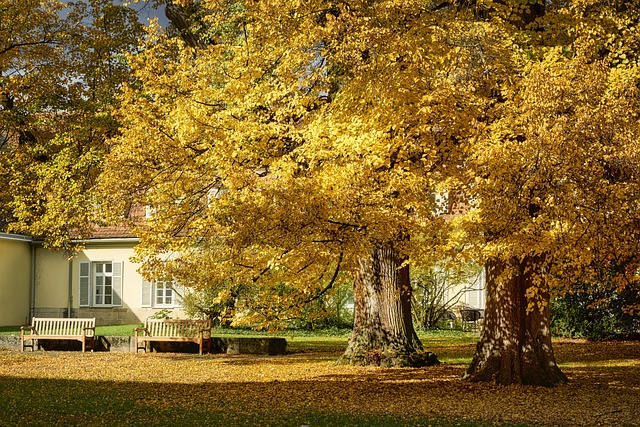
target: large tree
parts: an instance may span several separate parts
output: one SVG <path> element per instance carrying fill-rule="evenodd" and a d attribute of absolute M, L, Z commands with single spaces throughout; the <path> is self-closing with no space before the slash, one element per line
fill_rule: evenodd
<path fill-rule="evenodd" d="M 0 165 L 0 223 L 2 229 L 42 237 L 51 247 L 68 247 L 72 237 L 83 237 L 91 233 L 95 207 L 100 203 L 90 191 L 102 166 L 106 138 L 116 135 L 118 126 L 111 114 L 116 103 L 118 90 L 129 77 L 128 68 L 123 55 L 124 51 L 134 52 L 143 33 L 135 11 L 107 0 L 92 0 L 69 6 L 57 1 L 26 1 L 1 0 L 0 5 Z"/>
<path fill-rule="evenodd" d="M 470 152 L 468 170 L 471 181 L 468 188 L 475 202 L 466 219 L 466 229 L 478 245 L 479 257 L 486 261 L 487 301 L 485 326 L 474 359 L 465 376 L 474 381 L 495 381 L 501 384 L 555 385 L 567 381 L 554 359 L 549 328 L 549 299 L 552 292 L 571 292 L 574 283 L 615 283 L 619 287 L 639 287 L 637 272 L 640 207 L 638 139 L 640 135 L 638 101 L 639 70 L 637 64 L 638 36 L 631 31 L 640 16 L 637 2 L 588 3 L 571 2 L 549 8 L 539 22 L 546 26 L 537 45 L 529 48 L 532 59 L 522 69 L 521 78 L 503 95 L 501 116 L 486 126 Z"/>
<path fill-rule="evenodd" d="M 197 21 L 186 19 L 187 43 L 159 32 L 140 55 L 129 58 L 140 83 L 125 90 L 121 114 L 126 127 L 114 145 L 103 188 L 133 195 L 121 202 L 148 205 L 149 218 L 138 230 L 142 238 L 138 253 L 149 273 L 166 276 L 194 286 L 249 286 L 252 312 L 244 312 L 245 320 L 273 322 L 293 315 L 332 286 L 342 273 L 354 278 L 357 322 L 344 359 L 357 363 L 403 364 L 421 348 L 410 322 L 408 266 L 417 260 L 435 258 L 436 251 L 461 251 L 487 265 L 488 295 L 486 326 L 467 377 L 475 380 L 552 385 L 566 380 L 555 364 L 548 328 L 548 294 L 586 274 L 616 270 L 620 285 L 636 282 L 637 231 L 637 64 L 637 2 L 524 2 L 515 0 L 474 2 L 374 1 L 339 2 L 278 0 L 256 2 L 205 0 L 175 2 L 198 9 Z M 466 195 L 468 214 L 447 222 L 433 194 L 438 191 Z"/>
<path fill-rule="evenodd" d="M 277 0 L 261 2 L 203 1 L 207 44 L 160 34 L 146 46 L 145 52 L 130 59 L 141 84 L 126 91 L 121 115 L 127 127 L 117 140 L 104 180 L 105 189 L 121 188 L 136 203 L 149 206 L 150 218 L 138 229 L 141 239 L 139 254 L 148 269 L 197 286 L 251 284 L 251 306 L 266 322 L 284 318 L 331 287 L 339 275 L 346 274 L 355 279 L 356 323 L 345 359 L 357 363 L 405 364 L 422 347 L 411 325 L 409 265 L 413 260 L 431 258 L 447 236 L 448 224 L 439 212 L 434 194 L 447 186 L 447 178 L 457 175 L 462 144 L 475 133 L 477 119 L 488 108 L 492 91 L 511 67 L 508 37 L 499 29 L 478 21 L 471 14 L 425 6 L 424 2 L 304 2 Z"/>
<path fill-rule="evenodd" d="M 637 272 L 639 227 L 638 170 L 640 160 L 636 146 L 640 130 L 638 120 L 638 73 L 634 70 L 612 70 L 600 63 L 590 64 L 578 59 L 569 60 L 560 56 L 548 60 L 534 69 L 523 90 L 518 119 L 509 123 L 507 132 L 522 138 L 505 138 L 492 145 L 491 151 L 498 150 L 501 154 L 485 152 L 483 162 L 484 178 L 476 182 L 478 192 L 483 195 L 479 208 L 483 212 L 472 222 L 475 232 L 482 230 L 488 282 L 487 320 L 474 362 L 467 373 L 472 379 L 485 379 L 497 374 L 499 383 L 556 384 L 565 380 L 555 365 L 549 333 L 549 292 L 570 292 L 572 283 L 602 282 L 606 273 L 619 287 L 638 286 Z"/>

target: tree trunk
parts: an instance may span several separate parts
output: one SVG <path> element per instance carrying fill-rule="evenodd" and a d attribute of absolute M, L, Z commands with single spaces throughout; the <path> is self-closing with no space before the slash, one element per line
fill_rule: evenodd
<path fill-rule="evenodd" d="M 420 353 L 422 345 L 413 327 L 411 312 L 411 290 L 408 265 L 402 266 L 403 261 L 391 247 L 383 247 L 375 250 L 371 257 L 360 261 L 354 284 L 354 328 L 346 350 L 341 359 L 343 363 L 362 365 L 374 365 L 387 367 L 396 366 L 423 366 L 437 363 L 437 358 L 431 353 Z"/>
<path fill-rule="evenodd" d="M 183 6 L 171 0 L 166 0 L 165 7 L 165 15 L 178 32 L 182 40 L 189 46 L 195 48 L 205 48 L 208 43 L 203 40 L 203 33 L 205 33 L 207 28 L 203 28 L 202 22 L 198 20 L 198 5 L 195 3 L 189 6 Z"/>
<path fill-rule="evenodd" d="M 541 259 L 536 257 L 526 257 L 524 261 L 517 264 L 515 273 L 505 279 L 500 276 L 509 265 L 501 261 L 491 260 L 486 264 L 487 300 L 483 332 L 477 346 L 475 356 L 463 377 L 475 382 L 495 382 L 501 385 L 520 384 L 525 385 L 554 386 L 567 382 L 567 378 L 560 370 L 555 361 L 550 335 L 549 294 L 545 290 L 541 300 L 533 301 L 527 297 L 527 289 L 533 285 L 533 270 L 541 268 Z M 526 312 L 529 302 L 535 302 L 533 310 Z M 540 308 L 538 301 L 547 304 Z"/>

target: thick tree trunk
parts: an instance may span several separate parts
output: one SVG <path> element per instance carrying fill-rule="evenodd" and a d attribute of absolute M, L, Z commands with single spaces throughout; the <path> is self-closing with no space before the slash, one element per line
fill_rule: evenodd
<path fill-rule="evenodd" d="M 516 267 L 516 272 L 506 280 L 500 277 L 508 266 L 503 261 L 493 260 L 486 264 L 487 300 L 483 332 L 477 346 L 475 355 L 464 377 L 475 382 L 495 382 L 500 385 L 521 384 L 525 385 L 554 386 L 567 382 L 567 378 L 557 366 L 552 347 L 549 324 L 549 292 L 544 292 L 542 299 L 546 304 L 541 309 L 536 299 L 534 309 L 527 312 L 530 300 L 527 296 L 527 289 L 533 285 L 532 271 L 540 268 L 540 259 L 528 257 Z"/>
<path fill-rule="evenodd" d="M 202 22 L 198 22 L 197 13 L 199 7 L 195 4 L 188 6 L 183 6 L 171 0 L 166 0 L 165 7 L 165 15 L 179 33 L 180 37 L 188 46 L 196 48 L 204 48 L 208 45 L 203 39 Z"/>
<path fill-rule="evenodd" d="M 411 290 L 408 265 L 402 266 L 403 261 L 392 248 L 377 248 L 369 259 L 361 259 L 354 283 L 354 330 L 340 362 L 359 365 L 398 366 L 423 366 L 437 363 L 437 358 L 431 353 L 421 353 L 422 345 L 413 327 L 411 312 Z"/>

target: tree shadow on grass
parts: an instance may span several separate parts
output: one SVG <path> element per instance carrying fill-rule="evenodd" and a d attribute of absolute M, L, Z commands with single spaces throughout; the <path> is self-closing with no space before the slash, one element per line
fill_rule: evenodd
<path fill-rule="evenodd" d="M 554 341 L 553 345 L 557 360 L 561 363 L 584 362 L 601 362 L 605 361 L 631 359 L 640 360 L 640 341 L 620 341 L 594 342 L 578 339 L 573 340 L 565 339 Z"/>
<path fill-rule="evenodd" d="M 200 357 L 166 354 L 137 357 L 79 354 L 99 368 L 94 374 L 96 378 L 73 380 L 48 377 L 57 367 L 47 361 L 42 370 L 34 371 L 35 378 L 0 376 L 0 425 L 39 425 L 43 426 L 92 424 L 125 426 L 136 425 L 160 426 L 213 425 L 300 426 L 305 424 L 318 426 L 341 425 L 393 426 L 456 425 L 466 419 L 494 422 L 500 425 L 594 425 L 594 420 L 603 425 L 638 425 L 637 409 L 640 405 L 637 377 L 640 369 L 633 366 L 578 370 L 571 370 L 577 379 L 566 385 L 552 389 L 537 387 L 501 387 L 490 384 L 476 384 L 460 380 L 461 368 L 447 365 L 427 368 L 361 369 L 328 371 L 311 379 L 265 380 L 255 375 L 259 368 L 286 371 L 301 362 L 313 370 L 314 359 L 302 357 L 242 357 L 220 360 L 220 356 Z M 188 383 L 190 371 L 182 371 L 175 362 L 184 362 L 196 370 L 222 366 L 219 379 Z M 138 381 L 100 380 L 99 375 L 109 369 L 145 370 L 147 376 Z M 233 381 L 224 379 L 225 365 L 232 369 L 239 362 L 246 379 Z M 128 363 L 119 367 L 108 365 L 111 358 Z M 64 354 L 61 362 L 72 360 L 71 355 Z M 33 362 L 34 354 L 24 363 Z"/>
<path fill-rule="evenodd" d="M 39 425 L 43 426 L 93 424 L 126 426 L 135 425 L 207 425 L 314 426 L 347 425 L 387 426 L 452 425 L 466 419 L 509 425 L 639 425 L 640 415 L 640 343 L 586 343 L 569 341 L 559 343 L 559 358 L 571 380 L 568 384 L 552 389 L 536 387 L 504 387 L 466 382 L 459 378 L 465 367 L 445 364 L 437 367 L 379 369 L 332 366 L 334 357 L 325 353 L 296 354 L 283 356 L 237 356 L 166 353 L 141 355 L 98 353 L 93 354 L 8 352 L 3 359 L 5 375 L 0 377 L 0 425 Z M 66 379 L 73 375 L 77 380 Z"/>
<path fill-rule="evenodd" d="M 446 419 L 432 413 L 424 414 L 379 411 L 379 407 L 367 408 L 351 397 L 366 395 L 366 389 L 362 386 L 349 390 L 337 386 L 336 381 L 298 381 L 291 383 L 211 383 L 194 385 L 180 384 L 122 382 L 0 377 L 0 411 L 3 415 L 0 425 L 31 425 L 46 426 L 77 425 L 160 426 L 191 426 L 196 425 L 229 426 L 249 425 L 262 426 L 299 426 L 303 425 L 326 426 L 417 426 L 438 425 L 447 426 L 488 425 L 488 423 L 473 423 L 458 419 Z M 392 391 L 383 387 L 374 393 L 379 402 Z"/>

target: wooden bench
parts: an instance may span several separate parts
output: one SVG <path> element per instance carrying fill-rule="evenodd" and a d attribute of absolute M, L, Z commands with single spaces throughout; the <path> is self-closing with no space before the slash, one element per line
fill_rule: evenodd
<path fill-rule="evenodd" d="M 202 355 L 204 347 L 209 353 L 211 346 L 211 324 L 210 320 L 183 319 L 147 319 L 144 327 L 134 328 L 134 340 L 137 354 L 141 348 L 146 351 L 146 343 L 154 341 L 175 342 L 193 342 L 199 345 L 199 354 Z"/>
<path fill-rule="evenodd" d="M 79 340 L 82 344 L 82 350 L 84 353 L 88 341 L 92 352 L 94 350 L 95 338 L 95 318 L 33 318 L 31 326 L 22 326 L 21 330 L 22 352 L 29 346 L 33 352 L 36 340 Z M 28 340 L 31 344 L 26 344 Z"/>
<path fill-rule="evenodd" d="M 479 324 L 481 325 L 484 317 L 483 310 L 477 309 L 461 309 L 460 312 L 463 324 L 463 330 L 468 330 L 466 329 L 470 327 L 472 331 L 477 331 Z"/>

